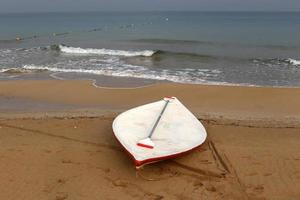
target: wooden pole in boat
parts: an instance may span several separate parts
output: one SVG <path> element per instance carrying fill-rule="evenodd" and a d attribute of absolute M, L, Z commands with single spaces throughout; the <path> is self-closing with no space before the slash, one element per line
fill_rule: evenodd
<path fill-rule="evenodd" d="M 137 144 L 139 146 L 152 149 L 153 147 L 154 149 L 154 144 L 152 140 L 151 139 L 152 136 L 159 122 L 167 107 L 170 102 L 170 99 L 175 99 L 172 97 L 168 97 L 165 101 L 165 102 L 164 106 L 157 119 L 153 127 L 152 128 L 148 137 L 139 141 Z"/>

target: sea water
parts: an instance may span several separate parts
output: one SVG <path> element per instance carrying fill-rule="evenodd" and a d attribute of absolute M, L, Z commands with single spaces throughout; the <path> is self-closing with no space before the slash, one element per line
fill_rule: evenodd
<path fill-rule="evenodd" d="M 0 14 L 0 80 L 35 78 L 55 78 L 60 79 L 79 78 L 100 79 L 104 76 L 139 80 L 158 81 L 167 81 L 184 83 L 262 86 L 293 87 L 300 87 L 300 12 L 81 12 L 76 13 L 34 13 Z"/>

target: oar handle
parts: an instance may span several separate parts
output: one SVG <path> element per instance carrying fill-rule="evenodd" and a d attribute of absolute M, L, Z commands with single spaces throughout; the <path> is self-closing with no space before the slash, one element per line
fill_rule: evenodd
<path fill-rule="evenodd" d="M 166 100 L 166 101 L 163 108 L 158 117 L 153 127 L 152 128 L 152 129 L 149 135 L 149 138 L 151 138 L 160 120 L 162 116 L 166 109 L 166 108 L 168 105 L 170 101 L 171 100 Z"/>

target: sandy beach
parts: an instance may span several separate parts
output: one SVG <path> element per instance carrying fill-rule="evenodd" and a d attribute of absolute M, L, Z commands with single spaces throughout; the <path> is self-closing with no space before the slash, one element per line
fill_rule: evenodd
<path fill-rule="evenodd" d="M 300 88 L 280 88 L 200 85 L 165 83 L 138 88 L 124 89 L 94 87 L 90 81 L 76 80 L 22 80 L 18 81 L 0 81 L 0 199 L 51 199 L 55 200 L 74 199 L 230 199 L 300 199 Z M 125 110 L 160 99 L 165 96 L 175 96 L 185 104 L 205 126 L 208 134 L 208 140 L 196 150 L 182 157 L 149 165 L 137 171 L 132 162 L 114 138 L 111 125 L 115 117 Z"/>

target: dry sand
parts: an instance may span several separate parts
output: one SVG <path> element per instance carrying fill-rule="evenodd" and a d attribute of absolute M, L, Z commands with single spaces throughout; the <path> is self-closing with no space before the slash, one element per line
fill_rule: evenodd
<path fill-rule="evenodd" d="M 300 88 L 266 88 L 167 84 L 157 85 L 136 89 L 115 89 L 95 88 L 87 81 L 47 81 L 12 81 L 0 82 L 0 199 L 51 199 L 56 200 L 75 199 L 296 199 L 300 199 Z M 170 95 L 178 97 L 204 124 L 208 133 L 208 140 L 197 150 L 183 157 L 146 166 L 140 170 L 136 171 L 132 162 L 114 139 L 111 124 L 117 113 L 138 105 L 147 103 Z"/>

